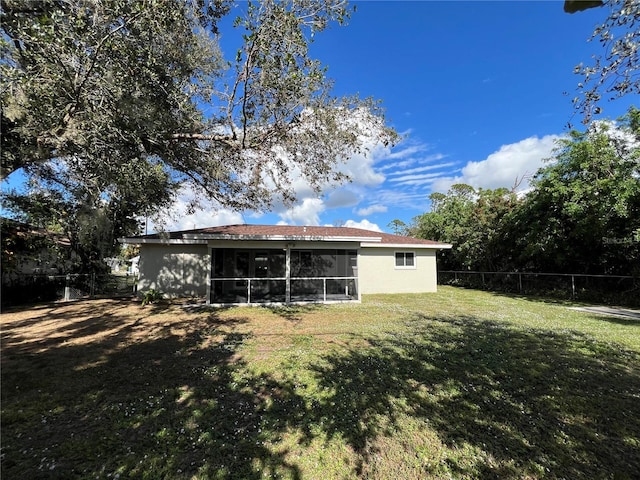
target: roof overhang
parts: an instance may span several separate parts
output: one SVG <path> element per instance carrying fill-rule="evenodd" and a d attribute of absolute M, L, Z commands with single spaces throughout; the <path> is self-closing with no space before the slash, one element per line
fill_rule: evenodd
<path fill-rule="evenodd" d="M 185 239 L 154 238 L 125 237 L 117 239 L 119 243 L 132 245 L 149 244 L 191 244 L 189 245 L 198 244 L 207 244 L 207 240 Z"/>
<path fill-rule="evenodd" d="M 207 245 L 209 241 L 267 241 L 308 242 L 322 242 L 333 243 L 344 242 L 359 243 L 360 247 L 365 248 L 386 248 L 409 249 L 429 249 L 433 250 L 448 249 L 452 248 L 452 244 L 440 243 L 382 243 L 382 237 L 330 236 L 307 236 L 285 235 L 227 235 L 205 234 L 186 234 L 179 238 L 171 238 L 165 237 L 153 238 L 127 237 L 118 239 L 119 243 L 137 245 L 147 244 L 168 245 Z"/>
<path fill-rule="evenodd" d="M 452 249 L 452 244 L 436 243 L 431 244 L 417 243 L 398 243 L 394 244 L 388 243 L 375 243 L 363 242 L 360 247 L 367 248 L 391 248 L 414 249 Z"/>
<path fill-rule="evenodd" d="M 380 243 L 383 237 L 335 236 L 289 235 L 231 235 L 209 234 L 203 234 L 185 234 L 180 238 L 173 238 L 165 237 L 153 238 L 127 237 L 118 239 L 119 243 L 134 244 L 206 244 L 210 241 L 277 241 L 300 242 L 351 242 L 355 243 L 370 242 L 375 242 Z"/>

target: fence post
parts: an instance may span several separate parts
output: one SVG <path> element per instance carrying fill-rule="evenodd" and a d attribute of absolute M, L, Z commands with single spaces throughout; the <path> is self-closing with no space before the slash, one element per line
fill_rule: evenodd
<path fill-rule="evenodd" d="M 69 301 L 71 296 L 71 292 L 70 283 L 71 278 L 69 274 L 67 274 L 65 278 L 66 282 L 65 284 L 65 288 L 64 301 Z"/>
<path fill-rule="evenodd" d="M 623 303 L 627 303 L 625 295 L 627 291 L 618 291 L 621 282 L 631 282 L 631 290 L 638 288 L 640 277 L 627 275 L 605 275 L 573 273 L 520 272 L 492 272 L 470 271 L 442 270 L 438 272 L 439 278 L 439 284 L 453 284 L 448 280 L 443 280 L 452 274 L 455 284 L 464 279 L 464 275 L 470 276 L 481 277 L 483 284 L 486 280 L 486 274 L 492 275 L 518 275 L 518 290 L 523 294 L 530 294 L 540 292 L 553 297 L 553 292 L 549 292 L 545 289 L 549 286 L 561 285 L 563 296 L 568 289 L 564 281 L 570 278 L 571 283 L 570 290 L 572 299 L 578 299 L 576 278 L 582 278 L 580 296 L 591 300 L 594 295 L 613 294 L 619 294 Z M 523 277 L 528 279 L 527 290 L 525 293 Z M 603 285 L 594 279 L 602 279 L 610 282 Z M 468 282 L 476 288 L 480 287 L 474 282 Z M 559 285 L 553 279 L 560 279 Z M 545 278 L 552 279 L 544 282 Z M 635 305 L 631 300 L 630 304 Z"/>

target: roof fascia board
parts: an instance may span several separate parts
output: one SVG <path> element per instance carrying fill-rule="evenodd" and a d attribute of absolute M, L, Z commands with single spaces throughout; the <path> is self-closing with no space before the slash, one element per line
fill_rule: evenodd
<path fill-rule="evenodd" d="M 330 242 L 296 241 L 252 240 L 210 240 L 208 244 L 210 248 L 238 248 L 261 249 L 288 249 L 296 250 L 319 249 L 344 249 L 355 250 L 359 248 L 360 242 Z"/>
<path fill-rule="evenodd" d="M 172 244 L 199 244 L 206 245 L 208 241 L 200 239 L 184 239 L 142 238 L 121 238 L 117 240 L 121 243 L 130 244 Z"/>
<path fill-rule="evenodd" d="M 367 248 L 392 248 L 415 249 L 451 249 L 453 245 L 447 244 L 435 244 L 393 243 L 362 243 L 360 247 Z"/>

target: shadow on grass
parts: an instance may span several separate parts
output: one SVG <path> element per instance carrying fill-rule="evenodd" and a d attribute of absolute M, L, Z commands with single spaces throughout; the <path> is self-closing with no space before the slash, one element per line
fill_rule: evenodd
<path fill-rule="evenodd" d="M 125 311 L 130 303 L 126 301 L 110 300 L 107 307 L 103 304 L 97 307 L 95 303 L 90 301 L 46 304 L 30 309 L 17 308 L 3 313 L 7 315 L 25 310 L 29 311 L 29 316 L 21 320 L 16 320 L 3 324 L 1 333 L 3 346 L 11 347 L 3 353 L 3 357 L 14 355 L 23 350 L 28 353 L 45 350 L 58 347 L 71 340 L 88 337 L 111 329 L 120 330 L 131 320 Z M 35 335 L 25 333 L 32 328 L 42 329 L 43 333 L 38 339 L 34 341 Z"/>
<path fill-rule="evenodd" d="M 320 437 L 345 441 L 359 459 L 352 477 L 397 478 L 397 465 L 384 465 L 376 461 L 383 453 L 384 439 L 405 436 L 408 422 L 430 431 L 444 447 L 440 462 L 416 465 L 415 477 L 496 478 L 636 478 L 640 468 L 640 359 L 638 354 L 574 333 L 516 329 L 470 317 L 441 319 L 412 314 L 398 323 L 398 331 L 357 337 L 358 347 L 345 345 L 304 358 L 310 361 L 285 372 L 254 374 L 239 354 L 245 345 L 256 340 L 251 334 L 234 332 L 232 327 L 245 319 L 221 319 L 216 314 L 168 318 L 141 336 L 135 332 L 147 321 L 113 307 L 108 315 L 91 314 L 91 303 L 86 306 L 88 317 L 68 327 L 63 336 L 77 343 L 48 339 L 29 343 L 14 330 L 3 331 L 2 360 L 2 478 L 230 478 L 255 479 L 265 476 L 300 479 L 304 471 L 278 442 L 291 432 L 298 432 L 302 448 Z M 297 373 L 312 377 L 317 383 L 301 390 L 296 383 Z M 67 314 L 52 312 L 46 321 L 61 321 Z M 408 438 L 407 449 L 416 448 Z M 98 332 L 109 332 L 95 340 Z"/>
<path fill-rule="evenodd" d="M 590 317 L 601 321 L 618 325 L 630 327 L 640 327 L 640 318 L 636 319 L 631 317 L 618 316 L 599 314 L 594 312 Z"/>
<path fill-rule="evenodd" d="M 445 459 L 446 465 L 425 467 L 424 474 L 472 478 L 637 478 L 640 468 L 640 359 L 638 355 L 574 333 L 514 330 L 498 324 L 467 317 L 444 321 L 415 317 L 410 332 L 378 339 L 370 338 L 371 348 L 329 355 L 327 365 L 314 368 L 321 386 L 335 392 L 320 409 L 329 435 L 341 435 L 361 454 L 363 466 L 375 454 L 383 453 L 371 448 L 377 438 L 400 431 L 407 417 L 423 422 L 424 427 L 435 430 L 440 440 L 450 449 L 470 448 L 483 454 L 480 462 L 457 462 L 455 455 Z"/>
<path fill-rule="evenodd" d="M 214 314 L 197 319 L 177 319 L 151 333 L 148 339 L 133 337 L 133 331 L 144 319 L 133 321 L 130 316 L 113 314 L 91 317 L 75 323 L 72 332 L 75 341 L 102 331 L 113 331 L 98 341 L 89 338 L 81 345 L 52 340 L 25 344 L 25 339 L 15 335 L 4 335 L 2 353 L 2 478 L 178 478 L 261 478 L 263 474 L 300 478 L 299 469 L 285 460 L 286 451 L 274 453 L 267 445 L 297 419 L 295 412 L 302 412 L 302 402 L 289 382 L 273 380 L 269 375 L 247 375 L 236 353 L 252 335 L 229 332 L 234 319 L 222 321 Z M 186 329 L 188 333 L 174 334 L 179 329 Z"/>
<path fill-rule="evenodd" d="M 614 298 L 583 297 L 579 296 L 573 298 L 570 293 L 565 296 L 532 292 L 530 293 L 507 292 L 498 290 L 494 290 L 459 286 L 452 286 L 455 288 L 463 288 L 467 290 L 487 292 L 492 295 L 535 302 L 568 306 L 590 306 L 594 305 L 623 306 L 626 308 L 636 308 L 640 307 L 640 302 L 637 293 L 633 291 L 618 296 Z"/>
<path fill-rule="evenodd" d="M 265 305 L 264 308 L 270 311 L 274 314 L 281 317 L 286 320 L 295 324 L 300 323 L 304 315 L 313 312 L 317 311 L 323 307 L 323 305 L 317 304 L 305 304 L 301 305 L 291 304 L 289 305 Z"/>

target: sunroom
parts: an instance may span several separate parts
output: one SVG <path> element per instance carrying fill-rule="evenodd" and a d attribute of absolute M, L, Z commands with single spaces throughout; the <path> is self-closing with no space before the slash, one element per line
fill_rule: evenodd
<path fill-rule="evenodd" d="M 288 246 L 284 249 L 270 248 L 212 248 L 210 302 L 214 304 L 315 302 L 339 302 L 359 300 L 357 269 L 357 250 L 322 248 L 296 249 Z"/>

